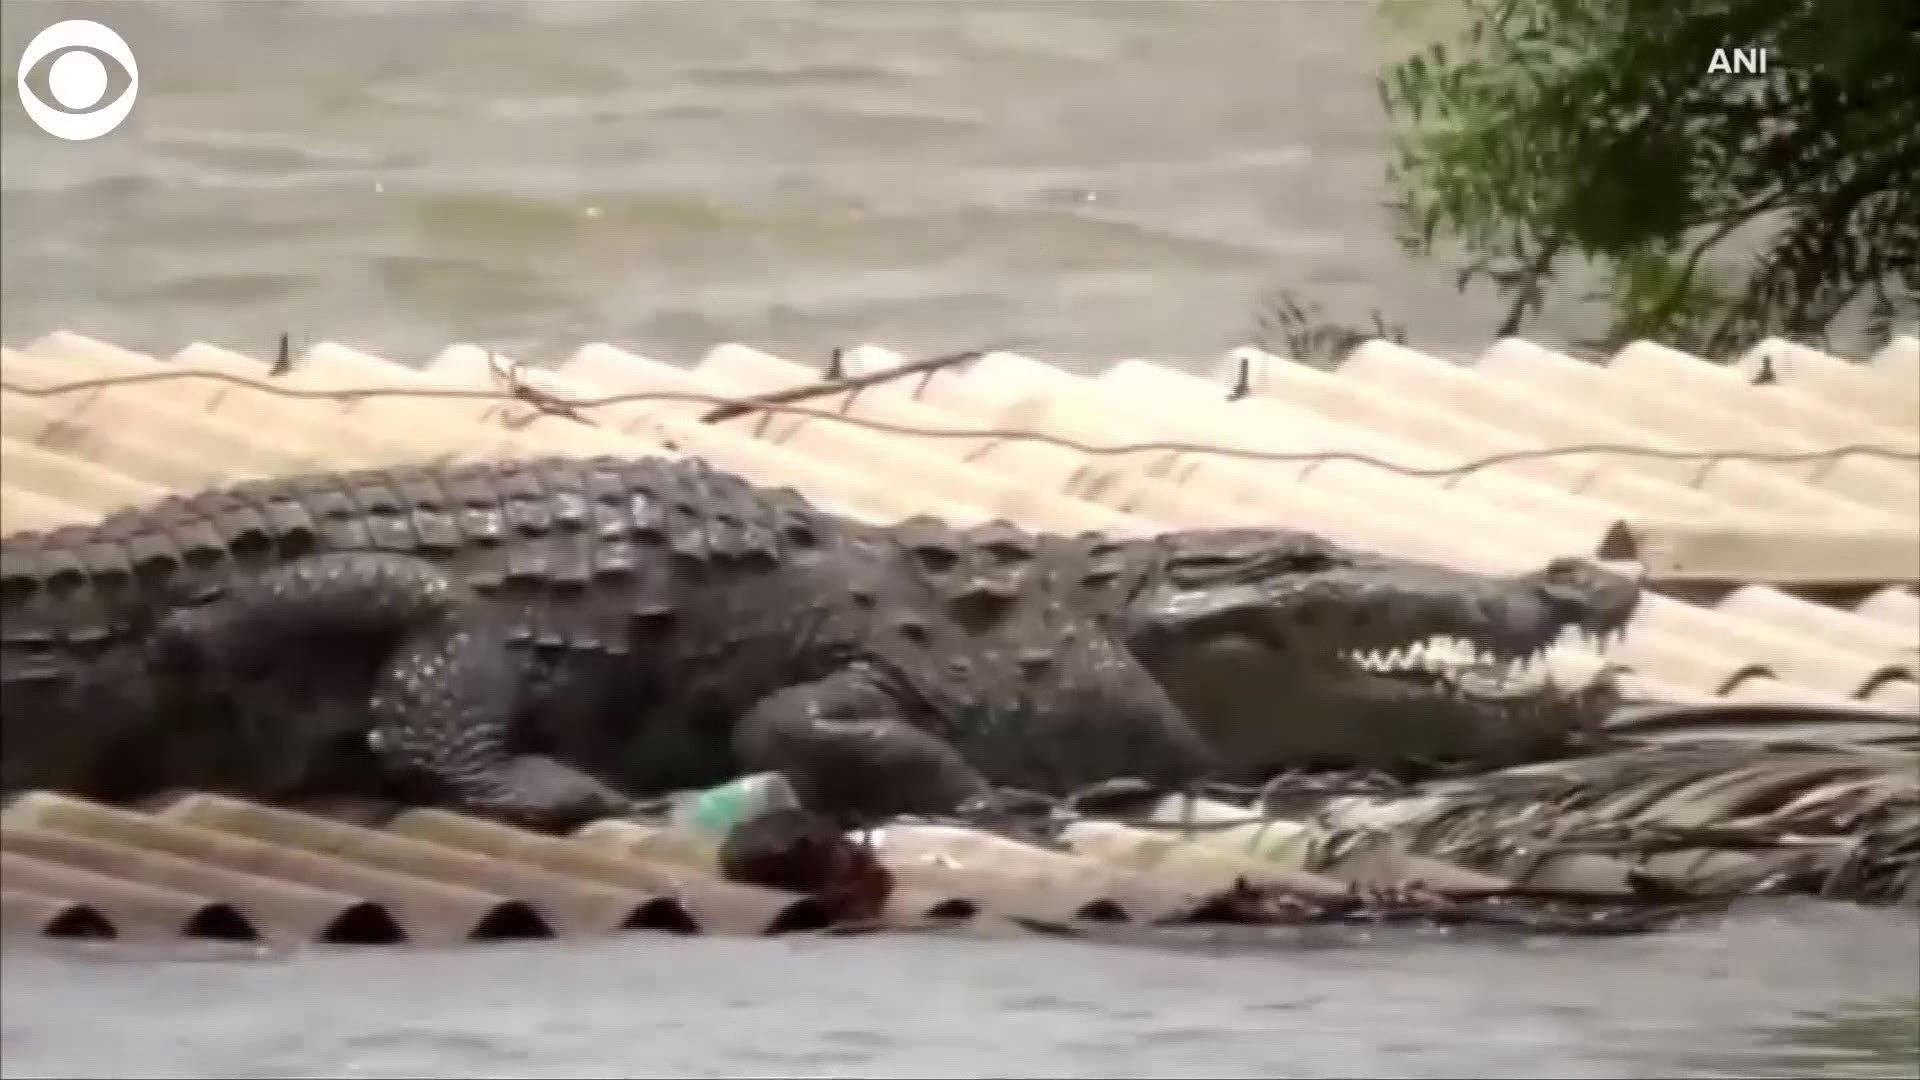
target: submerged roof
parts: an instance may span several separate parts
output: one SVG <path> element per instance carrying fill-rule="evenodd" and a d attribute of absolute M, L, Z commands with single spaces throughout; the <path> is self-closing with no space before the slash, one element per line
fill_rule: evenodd
<path fill-rule="evenodd" d="M 1468 363 L 1453 363 L 1385 342 L 1367 343 L 1331 372 L 1248 350 L 1221 359 L 1210 377 L 1132 359 L 1087 378 L 1014 354 L 806 400 L 803 413 L 760 410 L 720 423 L 701 420 L 715 401 L 817 383 L 818 370 L 738 345 L 722 345 L 688 368 L 593 344 L 551 369 L 514 371 L 514 379 L 565 400 L 632 393 L 669 394 L 573 411 L 497 396 L 328 396 L 328 390 L 371 387 L 503 389 L 502 368 L 479 347 L 453 346 L 419 369 L 328 342 L 298 363 L 268 389 L 263 361 L 200 343 L 159 359 L 60 331 L 0 357 L 9 387 L 203 368 L 241 378 L 134 381 L 53 396 L 0 392 L 0 529 L 49 528 L 178 491 L 249 477 L 449 455 L 468 459 L 534 453 L 684 453 L 876 521 L 929 512 L 967 521 L 1001 516 L 1036 527 L 1144 532 L 1187 525 L 1268 524 L 1310 529 L 1353 544 L 1490 571 L 1523 569 L 1569 553 L 1640 565 L 1654 589 L 1608 660 L 1627 666 L 1627 689 L 1665 702 L 1842 703 L 1920 724 L 1920 459 L 1920 342 L 1904 337 L 1862 365 L 1775 341 L 1726 366 L 1643 342 L 1596 366 L 1515 339 Z M 412 811 L 378 829 L 203 794 L 146 813 L 30 792 L 0 814 L 0 912 L 9 930 L 77 937 L 152 934 L 238 940 L 419 941 L 656 929 L 752 933 L 821 926 L 829 917 L 808 900 L 726 883 L 648 847 L 644 826 L 602 821 L 560 840 L 435 811 Z M 895 924 L 985 910 L 1030 918 L 1154 918 L 1264 866 L 1232 852 L 1172 857 L 1137 837 L 1088 836 L 1069 856 L 937 827 L 895 832 L 888 864 L 907 884 L 883 918 Z M 1424 860 L 1392 869 L 1328 866 L 1333 881 L 1463 878 L 1473 888 L 1494 878 Z M 1602 662 L 1584 643 L 1567 642 L 1546 661 L 1564 681 L 1592 679 Z M 843 355 L 847 375 L 878 372 L 908 361 L 870 345 Z M 1116 870 L 1152 850 L 1153 873 Z M 1146 441 L 1161 448 L 1113 454 L 1100 449 Z M 1828 453 L 1854 443 L 1893 451 Z"/>

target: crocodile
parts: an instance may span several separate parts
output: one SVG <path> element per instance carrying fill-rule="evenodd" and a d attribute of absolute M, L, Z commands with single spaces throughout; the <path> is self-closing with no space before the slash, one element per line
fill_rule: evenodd
<path fill-rule="evenodd" d="M 421 465 L 250 481 L 116 512 L 94 523 L 6 537 L 0 550 L 0 792 L 40 787 L 124 802 L 184 787 L 281 802 L 359 795 L 443 805 L 547 830 L 635 810 L 637 798 L 763 769 L 785 772 L 808 807 L 847 823 L 980 804 L 1002 788 L 1060 792 L 1120 773 L 1187 788 L 1218 767 L 1210 748 L 1101 618 L 939 573 L 897 533 L 826 513 L 789 488 L 761 488 L 694 458 L 549 458 Z M 1062 567 L 1038 567 L 1021 588 L 1066 597 Z"/>
<path fill-rule="evenodd" d="M 1495 767 L 1554 757 L 1602 746 L 1600 724 L 1622 701 L 1608 670 L 1580 686 L 1561 687 L 1533 661 L 1559 639 L 1582 636 L 1599 649 L 1621 636 L 1640 599 L 1638 582 L 1579 558 L 1555 558 L 1536 570 L 1507 576 L 1485 575 L 1353 548 L 1309 532 L 1270 528 L 1189 529 L 1139 537 L 1029 532 L 1001 519 L 958 530 L 931 518 L 915 518 L 895 527 L 938 588 L 977 590 L 984 581 L 1010 594 L 1034 587 L 1020 579 L 1039 571 L 1070 594 L 1062 602 L 1105 619 L 1216 747 L 1225 767 L 1249 782 L 1297 767 L 1382 767 L 1411 780 L 1445 766 Z"/>

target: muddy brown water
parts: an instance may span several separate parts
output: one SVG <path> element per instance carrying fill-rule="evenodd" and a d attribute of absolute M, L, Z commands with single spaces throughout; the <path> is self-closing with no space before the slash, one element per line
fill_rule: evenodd
<path fill-rule="evenodd" d="M 756 940 L 639 936 L 611 942 L 324 954 L 256 962 L 123 962 L 11 950 L 0 975 L 4 1071 L 8 1076 L 921 1076 L 1896 1077 L 1916 1069 L 1920 949 L 1911 915 L 1812 903 L 1762 903 L 1728 920 L 1632 939 L 1566 939 L 1355 931 L 1296 933 L 1209 949 L 1197 933 L 1175 948 L 924 935 Z"/>
<path fill-rule="evenodd" d="M 1195 363 L 1247 338 L 1257 297 L 1274 284 L 1297 285 L 1348 318 L 1379 307 L 1435 352 L 1471 352 L 1487 344 L 1500 310 L 1488 296 L 1457 297 L 1447 268 L 1408 261 L 1385 229 L 1382 125 L 1370 79 L 1377 64 L 1449 17 L 1443 4 L 1416 4 L 1384 23 L 1370 3 L 581 4 L 0 4 L 8 65 L 41 27 L 61 17 L 92 16 L 122 32 L 140 61 L 140 97 L 126 126 L 93 143 L 63 143 L 30 127 L 9 82 L 0 112 L 0 328 L 11 345 L 60 327 L 163 353 L 198 339 L 265 354 L 284 330 L 299 344 L 330 338 L 408 360 L 466 340 L 539 361 L 599 339 L 679 362 L 734 339 L 807 360 L 860 340 L 920 351 L 1003 343 L 1077 367 L 1134 355 Z M 0 975 L 0 1072 L 11 1075 L 1389 1075 L 1424 1076 L 1915 1075 L 1920 1069 L 1920 926 L 1910 914 L 1806 904 L 1759 906 L 1717 923 L 1629 941 L 1518 941 L 1400 934 L 1307 935 L 1256 947 L 1164 949 L 921 937 L 764 941 L 655 938 L 231 963 L 120 962 L 10 948 Z M 1532 334 L 1550 342 L 1590 332 L 1591 314 L 1566 301 Z"/>
<path fill-rule="evenodd" d="M 10 66 L 33 33 L 60 15 L 93 14 L 122 33 L 140 61 L 140 97 L 125 125 L 95 142 L 63 143 L 31 127 L 8 85 L 4 119 L 5 332 L 16 343 L 60 325 L 167 352 L 196 337 L 263 351 L 286 329 L 414 359 L 464 339 L 537 360 L 601 339 L 680 361 L 735 339 L 811 360 L 858 340 L 922 351 L 1004 343 L 1069 362 L 1210 356 L 1248 339 L 1259 297 L 1277 283 L 1297 286 L 1356 321 L 1377 306 L 1441 351 L 1484 348 L 1500 315 L 1489 297 L 1458 298 L 1448 268 L 1407 261 L 1386 229 L 1383 124 L 1372 81 L 1377 65 L 1447 18 L 1444 4 L 1413 4 L 1389 22 L 1364 3 L 782 3 L 330 3 L 6 4 L 0 19 Z M 1588 330 L 1570 313 L 1542 338 Z"/>

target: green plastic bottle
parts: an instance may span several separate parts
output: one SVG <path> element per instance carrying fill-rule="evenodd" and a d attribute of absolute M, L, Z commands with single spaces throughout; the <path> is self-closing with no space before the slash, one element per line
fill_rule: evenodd
<path fill-rule="evenodd" d="M 673 827 L 718 841 L 723 838 L 737 825 L 771 810 L 798 807 L 798 798 L 783 775 L 777 772 L 766 772 L 744 776 L 717 787 L 689 792 L 676 802 L 670 818 Z"/>

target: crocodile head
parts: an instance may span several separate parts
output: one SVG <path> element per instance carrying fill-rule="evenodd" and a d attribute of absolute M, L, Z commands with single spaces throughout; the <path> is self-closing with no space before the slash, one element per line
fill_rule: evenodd
<path fill-rule="evenodd" d="M 1281 530 L 1233 529 L 1177 532 L 1133 546 L 1146 561 L 1120 615 L 1128 640 L 1147 655 L 1168 644 L 1240 633 L 1293 658 L 1300 664 L 1331 670 L 1392 668 L 1412 647 L 1438 640 L 1465 646 L 1476 659 L 1499 664 L 1532 659 L 1571 630 L 1599 643 L 1620 634 L 1637 606 L 1640 588 L 1635 581 L 1578 558 L 1557 558 L 1539 569 L 1511 576 L 1487 575 L 1347 548 L 1312 534 Z"/>
<path fill-rule="evenodd" d="M 1311 534 L 1280 530 L 1241 529 L 1187 532 L 1108 545 L 1120 566 L 1108 600 L 1128 647 L 1144 659 L 1229 759 L 1252 770 L 1320 763 L 1398 767 L 1413 761 L 1461 759 L 1484 765 L 1532 759 L 1566 750 L 1593 731 L 1616 700 L 1606 676 L 1584 687 L 1563 687 L 1524 664 L 1570 631 L 1600 644 L 1622 633 L 1639 600 L 1638 583 L 1579 559 L 1559 558 L 1534 571 L 1508 576 L 1490 576 L 1350 549 Z"/>

